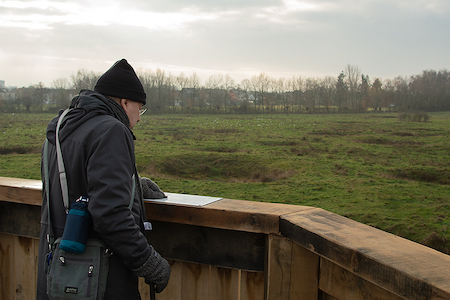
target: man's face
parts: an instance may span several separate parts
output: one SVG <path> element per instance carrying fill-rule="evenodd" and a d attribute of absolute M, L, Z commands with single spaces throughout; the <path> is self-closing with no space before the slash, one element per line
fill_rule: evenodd
<path fill-rule="evenodd" d="M 121 105 L 122 107 L 125 111 L 129 119 L 129 129 L 133 129 L 136 124 L 141 120 L 140 116 L 140 112 L 143 106 L 143 104 L 139 102 L 134 101 L 127 99 L 121 99 Z"/>

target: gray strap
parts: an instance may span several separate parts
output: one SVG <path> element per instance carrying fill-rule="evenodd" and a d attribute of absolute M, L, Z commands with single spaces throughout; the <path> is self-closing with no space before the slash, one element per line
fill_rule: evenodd
<path fill-rule="evenodd" d="M 44 167 L 44 173 L 45 189 L 47 205 L 48 213 L 48 224 L 49 232 L 47 236 L 47 241 L 49 244 L 50 248 L 53 243 L 53 233 L 51 224 L 50 211 L 49 189 L 49 180 L 48 153 L 48 139 L 46 139 L 44 145 L 43 161 Z"/>
<path fill-rule="evenodd" d="M 68 189 L 67 178 L 64 164 L 60 145 L 59 136 L 59 131 L 62 121 L 65 116 L 71 109 L 66 109 L 61 115 L 59 118 L 56 129 L 56 139 L 57 159 L 58 163 L 59 175 L 61 187 L 63 199 L 65 209 L 67 215 L 69 208 L 69 202 Z"/>
<path fill-rule="evenodd" d="M 62 154 L 59 138 L 59 132 L 60 126 L 64 118 L 71 109 L 68 108 L 63 112 L 59 118 L 56 129 L 56 141 L 57 157 L 59 173 L 61 187 L 64 205 L 67 214 L 69 210 L 69 202 L 68 189 L 67 178 L 63 159 Z M 132 193 L 130 202 L 129 207 L 131 209 L 133 205 L 134 201 L 135 191 L 136 187 L 135 174 L 133 174 L 132 179 Z"/>

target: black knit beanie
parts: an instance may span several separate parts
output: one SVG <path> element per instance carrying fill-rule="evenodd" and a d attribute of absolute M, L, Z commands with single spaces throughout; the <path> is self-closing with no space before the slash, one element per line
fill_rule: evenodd
<path fill-rule="evenodd" d="M 146 96 L 143 87 L 132 66 L 128 63 L 126 59 L 123 59 L 118 61 L 107 71 L 101 76 L 94 87 L 94 91 L 98 92 L 104 95 L 123 98 L 146 104 Z"/>

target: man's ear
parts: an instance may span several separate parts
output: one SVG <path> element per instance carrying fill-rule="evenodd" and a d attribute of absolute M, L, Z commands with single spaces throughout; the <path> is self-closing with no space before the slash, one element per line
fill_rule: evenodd
<path fill-rule="evenodd" d="M 123 98 L 120 99 L 120 104 L 122 108 L 126 111 L 127 111 L 128 101 L 127 99 Z"/>

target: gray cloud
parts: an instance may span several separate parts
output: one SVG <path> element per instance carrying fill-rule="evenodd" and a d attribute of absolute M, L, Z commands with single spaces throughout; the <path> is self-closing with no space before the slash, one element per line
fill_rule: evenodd
<path fill-rule="evenodd" d="M 398 75 L 414 75 L 426 69 L 444 69 L 450 66 L 450 43 L 446 37 L 446 30 L 450 25 L 448 1 L 358 1 L 346 0 L 309 2 L 316 6 L 300 6 L 296 3 L 287 1 L 175 1 L 134 1 L 111 1 L 106 3 L 87 1 L 54 1 L 45 9 L 34 6 L 25 8 L 0 6 L 0 33 L 2 40 L 0 47 L 0 79 L 15 85 L 25 85 L 42 81 L 48 85 L 57 77 L 68 77 L 78 69 L 84 68 L 98 72 L 106 70 L 112 62 L 123 57 L 128 58 L 135 68 L 164 69 L 178 75 L 179 71 L 209 74 L 222 72 L 240 79 L 264 72 L 279 76 L 290 76 L 294 74 L 309 76 L 337 75 L 348 64 L 358 65 L 364 73 L 374 77 L 391 78 Z M 40 16 L 37 20 L 31 17 Z M 28 26 L 35 25 L 37 29 Z"/>
<path fill-rule="evenodd" d="M 279 5 L 283 1 L 277 0 L 248 0 L 244 1 L 240 0 L 231 0 L 227 1 L 215 0 L 214 1 L 206 0 L 201 1 L 197 0 L 189 0 L 185 1 L 173 0 L 157 0 L 153 1 L 139 0 L 133 2 L 132 6 L 141 9 L 164 12 L 177 11 L 189 8 L 195 8 L 204 11 L 218 11 L 231 10 L 254 9 L 275 5 Z"/>

